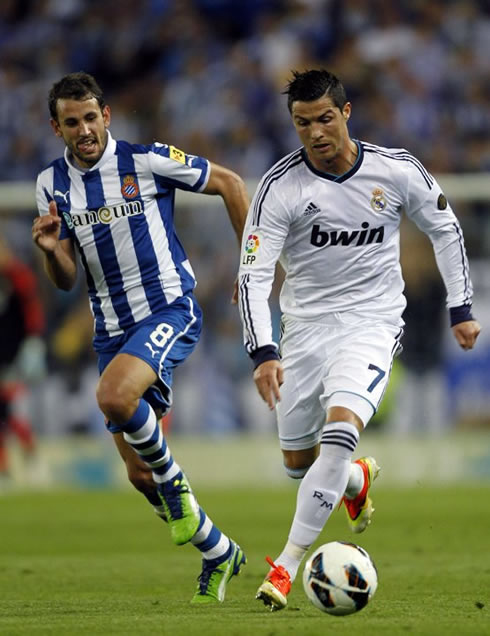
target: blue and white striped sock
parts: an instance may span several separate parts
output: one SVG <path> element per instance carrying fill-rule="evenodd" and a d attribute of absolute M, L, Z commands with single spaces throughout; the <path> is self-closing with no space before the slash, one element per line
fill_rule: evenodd
<path fill-rule="evenodd" d="M 217 560 L 217 563 L 224 561 L 229 556 L 231 548 L 230 539 L 216 527 L 211 520 L 206 514 L 202 508 L 200 508 L 200 523 L 196 534 L 192 537 L 191 542 L 197 549 L 201 551 L 203 558 L 209 560 Z"/>
<path fill-rule="evenodd" d="M 167 445 L 154 411 L 145 400 L 141 399 L 135 412 L 130 420 L 121 426 L 124 438 L 151 469 L 155 483 L 160 484 L 173 479 L 181 473 L 181 468 L 174 460 Z"/>
<path fill-rule="evenodd" d="M 137 409 L 131 419 L 122 426 L 124 438 L 151 469 L 154 481 L 158 484 L 164 483 L 180 475 L 181 469 L 172 456 L 156 418 L 156 414 L 146 401 L 141 399 Z M 217 528 L 206 514 L 200 507 L 200 521 L 197 531 L 190 541 L 202 554 L 204 559 L 223 561 L 229 556 L 231 546 L 229 538 Z M 157 513 L 161 515 L 159 510 L 154 506 Z"/>

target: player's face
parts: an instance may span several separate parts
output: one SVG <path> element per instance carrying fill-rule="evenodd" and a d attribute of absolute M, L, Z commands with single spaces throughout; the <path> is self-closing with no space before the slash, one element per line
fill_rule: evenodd
<path fill-rule="evenodd" d="M 107 143 L 107 128 L 110 123 L 110 110 L 107 105 L 101 110 L 96 98 L 92 97 L 84 100 L 62 99 L 57 100 L 57 120 L 51 119 L 51 124 L 56 135 L 61 137 L 77 163 L 83 168 L 90 168 L 98 162 L 104 151 Z"/>
<path fill-rule="evenodd" d="M 313 166 L 319 170 L 341 174 L 345 172 L 351 151 L 350 145 L 350 139 L 347 127 L 347 121 L 350 115 L 351 107 L 350 102 L 346 103 L 342 111 L 335 105 L 330 97 L 325 96 L 317 100 L 307 102 L 301 101 L 295 101 L 292 105 L 292 117 L 295 128 Z"/>

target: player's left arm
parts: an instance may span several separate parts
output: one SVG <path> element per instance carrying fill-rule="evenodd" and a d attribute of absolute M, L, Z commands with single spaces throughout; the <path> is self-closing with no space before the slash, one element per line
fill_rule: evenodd
<path fill-rule="evenodd" d="M 244 183 L 240 176 L 234 172 L 199 156 L 189 155 L 173 146 L 156 143 L 153 144 L 149 153 L 149 165 L 153 175 L 158 175 L 157 181 L 165 187 L 172 187 L 190 191 L 213 195 L 218 195 L 222 197 L 240 246 L 249 204 L 249 197 Z M 238 291 L 237 281 L 235 283 L 232 302 L 237 303 Z"/>
<path fill-rule="evenodd" d="M 249 204 L 249 197 L 244 183 L 240 176 L 233 171 L 197 155 L 191 155 L 170 145 L 154 143 L 148 152 L 149 168 L 152 174 L 156 178 L 157 184 L 165 189 L 173 188 L 213 195 L 220 195 L 224 202 L 239 244 L 241 244 L 242 235 Z"/>
<path fill-rule="evenodd" d="M 461 226 L 436 180 L 413 162 L 410 168 L 410 174 L 406 212 L 421 230 L 428 235 L 432 243 L 437 264 L 447 291 L 447 302 L 453 334 L 459 345 L 465 350 L 473 349 L 481 329 L 480 325 L 472 313 L 472 305 L 473 289 L 469 272 L 469 266 Z"/>
<path fill-rule="evenodd" d="M 210 174 L 206 185 L 202 192 L 206 194 L 215 195 L 220 195 L 223 199 L 231 222 L 239 243 L 241 243 L 245 222 L 250 202 L 244 181 L 238 174 L 218 164 L 210 162 Z"/>
<path fill-rule="evenodd" d="M 242 236 L 249 205 L 249 199 L 245 184 L 240 176 L 234 172 L 218 164 L 210 162 L 210 173 L 208 181 L 202 192 L 206 194 L 215 195 L 219 195 L 222 197 L 239 244 L 241 245 Z M 238 304 L 238 280 L 236 279 L 234 285 L 231 302 L 234 304 Z"/>

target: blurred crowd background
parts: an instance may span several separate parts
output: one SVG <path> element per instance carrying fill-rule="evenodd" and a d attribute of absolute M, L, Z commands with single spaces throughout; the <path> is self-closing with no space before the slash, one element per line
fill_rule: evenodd
<path fill-rule="evenodd" d="M 490 7 L 486 0 L 265 0 L 4 0 L 0 3 L 1 179 L 31 179 L 37 170 L 60 152 L 56 139 L 48 136 L 46 94 L 51 84 L 67 72 L 82 69 L 95 75 L 106 92 L 114 112 L 114 134 L 139 141 L 168 140 L 229 166 L 246 177 L 260 177 L 273 162 L 298 145 L 281 94 L 291 69 L 326 65 L 341 77 L 355 108 L 351 128 L 354 136 L 389 146 L 408 147 L 433 172 L 490 171 L 489 130 L 489 71 Z"/>
<path fill-rule="evenodd" d="M 490 173 L 490 5 L 484 0 L 170 0 L 1 0 L 0 5 L 0 182 L 34 182 L 38 172 L 62 153 L 63 145 L 51 132 L 46 96 L 52 84 L 68 72 L 83 70 L 95 75 L 112 109 L 112 136 L 139 143 L 164 142 L 228 166 L 252 184 L 280 157 L 299 146 L 282 91 L 292 71 L 324 66 L 340 76 L 352 105 L 351 136 L 381 145 L 408 148 L 433 174 Z M 274 431 L 274 419 L 255 394 L 251 364 L 244 353 L 237 308 L 229 303 L 238 262 L 237 246 L 222 205 L 197 202 L 177 205 L 176 224 L 198 278 L 197 295 L 205 314 L 203 339 L 195 352 L 175 375 L 175 409 L 170 424 L 175 432 L 209 434 L 243 431 Z M 452 340 L 444 306 L 445 294 L 428 241 L 411 226 L 406 226 L 402 249 L 408 301 L 405 351 L 397 363 L 385 405 L 369 427 L 400 433 L 490 427 L 490 343 L 484 332 L 476 352 L 462 355 Z M 0 198 L 0 230 L 14 254 L 28 264 L 37 276 L 45 323 L 39 336 L 45 344 L 44 365 L 39 363 L 44 348 L 30 345 L 23 362 L 30 389 L 30 411 L 35 432 L 44 436 L 75 433 L 104 434 L 104 425 L 93 396 L 97 375 L 91 346 L 92 326 L 82 276 L 76 290 L 68 294 L 54 289 L 43 274 L 40 257 L 31 245 L 30 228 L 35 209 L 7 210 Z M 475 314 L 488 327 L 490 234 L 489 201 L 451 201 L 464 230 L 476 291 Z M 276 290 L 271 304 L 277 317 Z"/>

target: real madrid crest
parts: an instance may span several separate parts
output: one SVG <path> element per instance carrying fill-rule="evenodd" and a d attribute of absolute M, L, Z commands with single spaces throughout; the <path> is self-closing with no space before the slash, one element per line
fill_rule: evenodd
<path fill-rule="evenodd" d="M 372 197 L 370 201 L 370 205 L 375 212 L 382 212 L 385 208 L 387 203 L 385 198 L 383 190 L 380 188 L 375 188 L 372 193 Z"/>
<path fill-rule="evenodd" d="M 127 199 L 131 199 L 135 197 L 139 194 L 139 188 L 135 176 L 131 175 L 126 175 L 123 180 L 121 188 L 121 192 L 123 196 Z"/>

